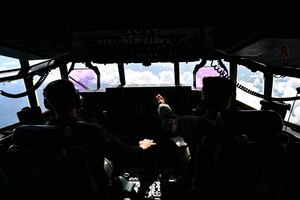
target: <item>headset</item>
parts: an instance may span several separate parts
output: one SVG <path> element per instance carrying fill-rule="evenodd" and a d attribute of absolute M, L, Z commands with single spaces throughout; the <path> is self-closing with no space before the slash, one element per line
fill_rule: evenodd
<path fill-rule="evenodd" d="M 49 83 L 44 89 L 43 93 L 44 97 L 44 105 L 47 109 L 51 110 L 55 108 L 54 104 L 59 104 L 64 105 L 70 108 L 73 108 L 78 109 L 82 106 L 83 102 L 83 99 L 79 92 L 75 88 L 72 82 L 66 79 L 60 79 Z M 58 91 L 63 92 L 66 96 L 66 98 L 62 101 L 64 102 L 57 102 L 60 100 L 57 97 L 58 94 L 56 94 Z"/>

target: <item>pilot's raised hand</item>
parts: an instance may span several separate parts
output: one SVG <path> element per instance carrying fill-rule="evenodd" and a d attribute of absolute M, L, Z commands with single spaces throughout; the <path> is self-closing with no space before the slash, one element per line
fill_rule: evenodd
<path fill-rule="evenodd" d="M 160 94 L 158 93 L 154 95 L 153 100 L 153 101 L 155 104 L 156 105 L 163 103 L 165 103 L 165 97 L 164 97 Z"/>

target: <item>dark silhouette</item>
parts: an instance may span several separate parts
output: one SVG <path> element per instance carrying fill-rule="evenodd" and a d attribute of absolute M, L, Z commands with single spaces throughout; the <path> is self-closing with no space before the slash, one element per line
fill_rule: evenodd
<path fill-rule="evenodd" d="M 190 149 L 192 154 L 195 147 L 205 134 L 214 133 L 218 132 L 219 128 L 222 124 L 221 113 L 228 110 L 230 108 L 231 102 L 235 97 L 235 84 L 228 79 L 223 77 L 203 77 L 202 99 L 198 106 L 198 115 L 179 115 L 173 112 L 170 106 L 166 102 L 166 97 L 164 97 L 160 94 L 156 94 L 153 99 L 154 103 L 158 106 L 158 113 L 161 119 L 162 127 L 175 136 L 182 136 L 187 143 Z"/>
<path fill-rule="evenodd" d="M 17 113 L 18 118 L 20 122 L 20 124 L 44 124 L 45 122 L 41 109 L 39 106 L 32 108 L 31 108 L 27 106 L 23 108 L 18 112 Z"/>
<path fill-rule="evenodd" d="M 143 161 L 144 151 L 156 143 L 149 139 L 140 140 L 138 146 L 131 146 L 124 143 L 117 137 L 106 130 L 102 127 L 96 124 L 83 121 L 77 117 L 77 110 L 81 107 L 83 100 L 79 93 L 76 90 L 72 82 L 68 80 L 55 80 L 47 85 L 44 90 L 44 106 L 55 113 L 55 118 L 50 120 L 48 123 L 50 125 L 67 126 L 71 128 L 73 135 L 72 141 L 86 150 L 87 158 L 95 175 L 96 180 L 100 186 L 107 185 L 107 178 L 103 175 L 102 171 L 104 167 L 104 162 L 105 158 L 113 162 L 114 169 L 121 168 L 128 162 L 134 162 L 139 163 Z"/>

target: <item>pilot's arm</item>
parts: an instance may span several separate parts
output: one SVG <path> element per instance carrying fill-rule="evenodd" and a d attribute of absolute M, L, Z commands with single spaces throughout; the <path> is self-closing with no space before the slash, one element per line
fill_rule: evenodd
<path fill-rule="evenodd" d="M 191 138 L 193 134 L 198 134 L 195 132 L 198 132 L 199 128 L 199 117 L 192 115 L 185 115 L 181 116 L 174 113 L 170 107 L 165 101 L 165 99 L 162 95 L 158 94 L 154 96 L 153 100 L 154 102 L 158 107 L 157 111 L 162 123 L 162 127 L 166 130 L 175 135 L 178 135 L 187 138 Z"/>

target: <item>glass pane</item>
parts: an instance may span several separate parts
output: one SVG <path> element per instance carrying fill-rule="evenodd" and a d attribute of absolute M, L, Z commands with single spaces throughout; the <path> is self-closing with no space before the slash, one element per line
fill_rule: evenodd
<path fill-rule="evenodd" d="M 17 116 L 17 112 L 21 110 L 23 108 L 27 106 L 29 106 L 29 104 L 27 96 L 19 98 L 11 98 L 1 95 L 0 96 L 0 103 L 1 107 L 0 112 L 0 128 L 19 122 L 19 120 Z M 13 81 L 0 83 L 0 90 L 5 92 L 7 93 L 14 94 L 23 93 L 25 90 L 24 80 L 15 80 Z"/>
<path fill-rule="evenodd" d="M 116 64 L 105 64 L 107 65 L 101 64 L 92 64 L 97 66 L 100 72 L 101 88 L 104 89 L 108 87 L 120 85 L 120 80 L 119 76 L 118 65 Z"/>
<path fill-rule="evenodd" d="M 69 78 L 74 84 L 76 88 L 80 91 L 93 91 L 97 90 L 97 84 L 98 79 L 97 75 L 94 70 L 87 68 L 85 64 L 83 63 L 76 63 L 74 67 L 74 70 L 69 74 Z M 105 88 L 112 86 L 120 85 L 119 75 L 118 68 L 117 64 L 105 64 L 107 65 L 102 64 L 90 63 L 94 66 L 97 67 L 100 73 L 100 78 L 99 76 L 100 84 L 100 91 L 105 90 Z M 68 69 L 70 69 L 71 65 L 72 64 L 68 64 Z"/>
<path fill-rule="evenodd" d="M 237 74 L 238 74 L 237 78 L 237 82 L 241 85 L 256 93 L 263 94 L 264 78 L 263 73 L 258 71 L 257 72 L 253 72 L 244 66 L 239 65 L 237 70 L 238 70 Z M 256 109 L 260 109 L 261 107 L 260 101 L 263 99 L 251 94 L 250 94 L 239 88 L 237 90 L 237 95 L 236 99 Z"/>
<path fill-rule="evenodd" d="M 80 91 L 84 91 L 88 90 L 90 91 L 97 90 L 97 74 L 92 70 L 88 68 L 75 68 L 69 75 L 69 79 L 73 82 L 76 88 Z"/>
<path fill-rule="evenodd" d="M 196 89 L 201 90 L 202 88 L 202 80 L 204 77 L 213 76 L 225 76 L 225 77 L 229 76 L 228 72 L 229 70 L 229 66 L 228 62 L 223 62 L 224 66 L 225 64 L 225 69 L 223 69 L 220 65 L 216 64 L 213 63 L 215 62 L 210 62 L 212 63 L 206 63 L 206 65 L 202 67 L 197 71 L 196 76 Z M 199 63 L 200 62 L 196 63 L 199 64 Z"/>
<path fill-rule="evenodd" d="M 27 96 L 26 97 L 18 98 L 10 98 L 3 95 L 0 95 L 0 103 L 1 107 L 0 112 L 0 128 L 16 123 L 19 121 L 16 113 L 22 109 L 24 107 L 28 106 L 29 104 Z M 12 94 L 16 94 L 21 93 L 25 91 L 25 87 L 24 82 L 23 80 L 15 80 L 13 81 L 9 81 L 1 82 L 0 85 L 0 90 L 4 92 Z M 0 72 L 2 71 L 17 69 L 20 69 L 20 63 L 18 59 L 2 56 L 0 56 Z M 16 74 L 20 71 L 19 70 L 15 70 L 17 71 L 7 72 L 2 74 L 0 73 L 0 77 L 4 77 L 18 75 Z"/>
<path fill-rule="evenodd" d="M 19 70 L 11 70 L 13 71 L 0 72 L 0 78 L 8 77 L 15 76 L 19 73 Z"/>
<path fill-rule="evenodd" d="M 14 69 L 20 69 L 20 63 L 18 59 L 2 56 L 0 56 L 0 71 L 2 71 Z"/>
<path fill-rule="evenodd" d="M 286 77 L 275 77 L 273 80 L 273 88 L 272 95 L 275 97 L 285 98 L 290 97 L 294 97 L 300 95 L 296 92 L 298 91 L 295 89 L 300 87 L 300 81 L 298 78 Z M 297 125 L 300 125 L 300 101 L 296 99 L 295 103 L 294 101 L 283 101 L 287 104 L 289 104 L 291 109 L 286 111 L 285 120 Z"/>
<path fill-rule="evenodd" d="M 153 63 L 149 66 L 145 66 L 141 63 L 139 64 L 128 64 L 124 66 L 125 70 L 125 74 L 126 84 L 130 85 L 137 84 L 149 84 L 156 85 L 161 84 L 165 85 L 169 84 L 173 84 L 175 83 L 174 78 L 174 67 L 173 63 Z"/>
<path fill-rule="evenodd" d="M 216 70 L 215 71 L 213 67 L 209 66 L 205 66 L 201 68 L 197 71 L 196 76 L 196 88 L 200 90 L 201 90 L 203 85 L 202 80 L 204 77 L 213 76 L 220 76 L 220 75 Z"/>
<path fill-rule="evenodd" d="M 20 66 L 21 68 L 20 63 L 18 59 L 2 56 L 0 56 L 0 78 L 6 77 L 13 76 L 17 75 L 19 72 Z M 4 73 L 1 73 L 3 71 L 7 71 Z M 6 70 L 11 70 L 13 71 L 8 71 Z"/>
<path fill-rule="evenodd" d="M 196 62 L 187 62 L 189 63 L 181 62 L 179 63 L 180 73 L 180 84 L 193 87 L 193 72 L 195 65 L 199 63 L 199 61 Z"/>
<path fill-rule="evenodd" d="M 28 61 L 30 66 L 40 63 L 44 62 L 45 61 L 49 59 L 43 59 L 41 60 L 30 60 Z"/>

